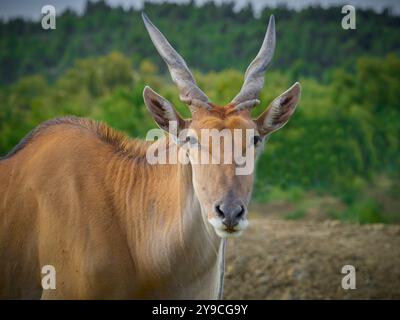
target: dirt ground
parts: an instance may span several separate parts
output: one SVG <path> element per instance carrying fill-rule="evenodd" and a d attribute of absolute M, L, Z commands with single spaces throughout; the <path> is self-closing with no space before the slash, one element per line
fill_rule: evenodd
<path fill-rule="evenodd" d="M 400 225 L 386 225 L 376 224 L 366 225 L 348 224 L 337 221 L 289 221 L 272 218 L 253 218 L 249 227 L 240 238 L 228 240 L 224 299 L 400 299 Z M 340 273 L 343 265 L 353 265 L 356 270 L 356 290 L 344 290 L 341 286 L 342 278 L 346 275 Z"/>

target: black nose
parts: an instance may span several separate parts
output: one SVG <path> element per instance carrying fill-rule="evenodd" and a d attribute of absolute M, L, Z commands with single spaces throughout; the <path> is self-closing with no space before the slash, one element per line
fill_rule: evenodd
<path fill-rule="evenodd" d="M 218 215 L 222 220 L 223 224 L 227 226 L 228 227 L 232 227 L 236 226 L 239 222 L 239 221 L 243 216 L 245 212 L 245 210 L 244 206 L 240 204 L 230 203 L 223 203 L 216 205 L 215 209 Z"/>

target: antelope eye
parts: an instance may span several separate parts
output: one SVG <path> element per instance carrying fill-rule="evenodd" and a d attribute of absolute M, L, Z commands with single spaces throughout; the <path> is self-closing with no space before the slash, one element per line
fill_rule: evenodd
<path fill-rule="evenodd" d="M 261 140 L 262 140 L 260 136 L 254 136 L 251 141 L 254 146 L 257 146 Z"/>
<path fill-rule="evenodd" d="M 187 136 L 185 140 L 187 142 L 192 146 L 196 145 L 198 142 L 198 140 L 193 136 Z"/>

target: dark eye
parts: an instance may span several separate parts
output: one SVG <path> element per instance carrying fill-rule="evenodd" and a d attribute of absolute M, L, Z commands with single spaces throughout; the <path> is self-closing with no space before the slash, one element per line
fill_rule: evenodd
<path fill-rule="evenodd" d="M 198 142 L 196 138 L 192 136 L 187 136 L 186 138 L 186 142 L 190 143 L 189 144 L 193 146 L 197 144 Z"/>
<path fill-rule="evenodd" d="M 251 140 L 253 145 L 256 146 L 260 143 L 258 142 L 261 142 L 261 137 L 259 136 L 255 136 L 251 138 L 253 139 Z"/>

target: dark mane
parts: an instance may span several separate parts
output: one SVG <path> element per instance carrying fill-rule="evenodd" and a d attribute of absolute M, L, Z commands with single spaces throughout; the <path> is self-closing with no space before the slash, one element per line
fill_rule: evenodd
<path fill-rule="evenodd" d="M 130 139 L 124 134 L 116 130 L 101 122 L 95 121 L 90 119 L 73 116 L 68 116 L 64 117 L 59 117 L 43 122 L 26 135 L 8 154 L 0 158 L 0 160 L 7 159 L 13 156 L 34 140 L 39 135 L 45 132 L 50 127 L 61 125 L 69 125 L 80 128 L 84 130 L 88 130 L 96 135 L 96 137 L 102 141 L 113 146 L 115 151 L 115 152 L 130 156 L 131 157 L 140 157 L 145 156 L 148 144 L 144 141 L 137 139 Z"/>

